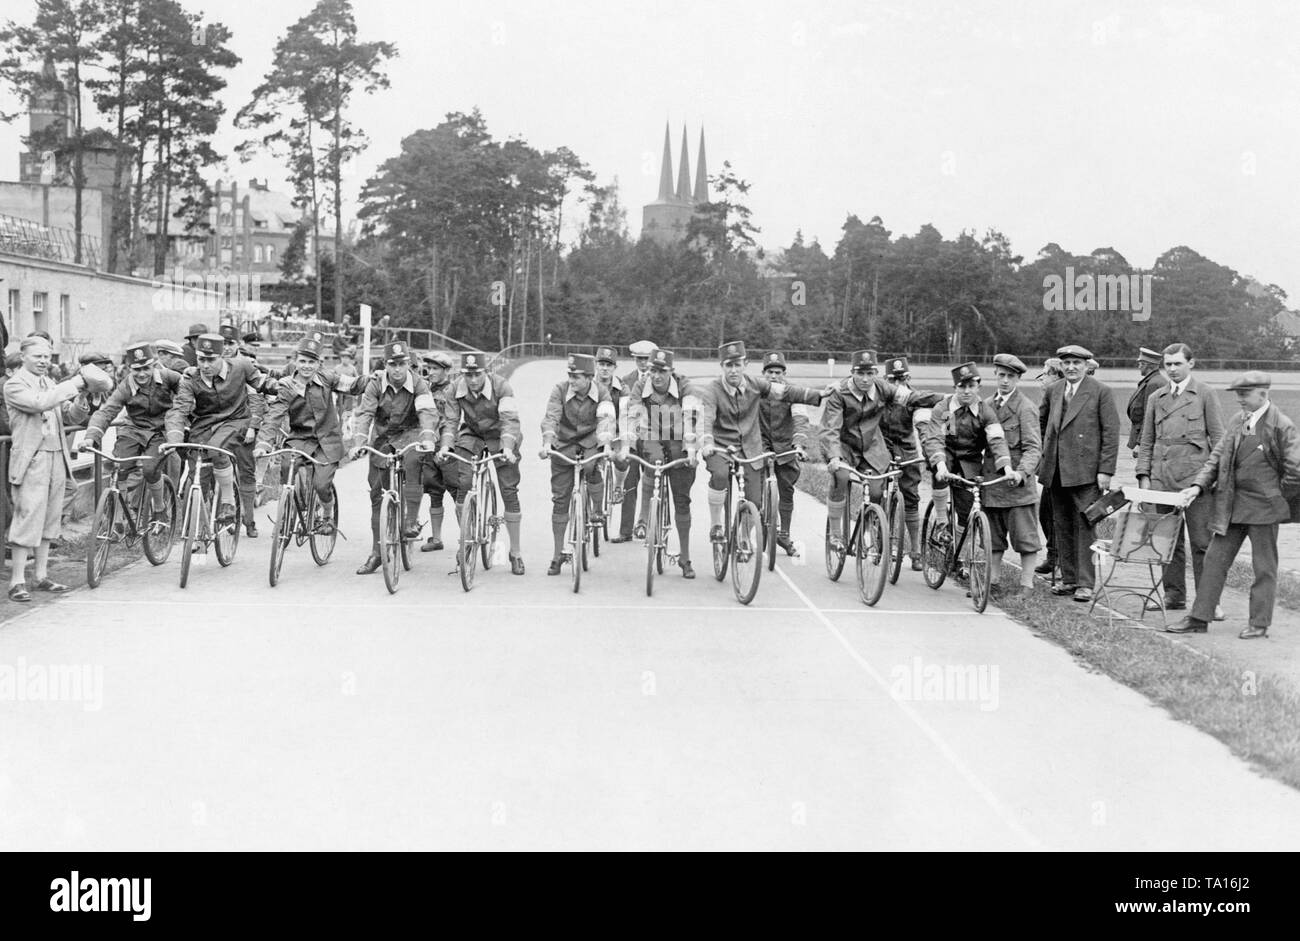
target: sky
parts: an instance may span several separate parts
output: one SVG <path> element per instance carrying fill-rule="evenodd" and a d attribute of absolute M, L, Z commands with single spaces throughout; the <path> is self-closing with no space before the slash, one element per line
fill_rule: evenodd
<path fill-rule="evenodd" d="M 1108 245 L 1142 268 L 1172 246 L 1185 245 L 1239 272 L 1282 287 L 1300 308 L 1300 5 L 1290 2 L 1154 3 L 1140 2 L 778 2 L 485 0 L 481 3 L 376 0 L 355 3 L 360 37 L 395 42 L 400 56 L 388 64 L 392 88 L 359 101 L 352 114 L 372 143 L 350 168 L 347 194 L 353 206 L 361 184 L 416 129 L 435 126 L 448 112 L 479 108 L 497 139 L 518 136 L 542 150 L 568 145 L 604 182 L 617 178 L 633 236 L 640 228 L 642 206 L 656 197 L 665 121 L 673 133 L 674 179 L 683 123 L 689 130 L 693 173 L 699 128 L 705 128 L 710 172 L 726 161 L 752 186 L 747 202 L 769 251 L 790 244 L 797 229 L 831 253 L 847 215 L 879 216 L 896 237 L 932 223 L 944 236 L 998 229 L 1028 262 L 1050 241 L 1080 255 Z M 184 0 L 187 7 L 230 26 L 242 64 L 231 76 L 218 148 L 228 155 L 242 138 L 229 121 L 269 67 L 274 44 L 292 22 L 309 12 L 312 0 Z M 0 178 L 16 180 L 24 122 L 0 127 Z M 231 156 L 226 175 L 283 182 L 283 169 L 268 157 L 243 164 Z M 26 19 L 32 3 L 7 0 L 4 16 Z"/>

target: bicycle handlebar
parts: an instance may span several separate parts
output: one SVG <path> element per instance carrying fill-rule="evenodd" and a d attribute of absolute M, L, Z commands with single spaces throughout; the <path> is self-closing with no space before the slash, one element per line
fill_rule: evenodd
<path fill-rule="evenodd" d="M 901 469 L 892 469 L 882 474 L 874 475 L 864 474 L 850 467 L 844 467 L 840 469 L 847 470 L 850 475 L 851 479 L 864 483 L 887 480 L 901 475 Z"/>
<path fill-rule="evenodd" d="M 688 464 L 689 460 L 685 457 L 679 458 L 667 463 L 653 463 L 646 460 L 635 454 L 629 454 L 628 458 L 639 463 L 648 470 L 653 471 L 667 471 L 674 468 Z"/>
<path fill-rule="evenodd" d="M 122 464 L 134 462 L 143 462 L 149 460 L 156 460 L 158 459 L 146 454 L 130 457 L 119 458 L 102 451 L 92 445 L 88 445 L 83 443 L 80 449 L 97 455 L 113 463 Z"/>
<path fill-rule="evenodd" d="M 891 467 L 893 468 L 900 469 L 911 466 L 924 463 L 924 458 L 920 456 L 906 461 L 899 462 L 901 461 L 891 460 Z"/>
<path fill-rule="evenodd" d="M 544 460 L 548 458 L 557 458 L 564 462 L 576 467 L 581 467 L 596 460 L 602 459 L 606 457 L 604 451 L 598 451 L 584 458 L 578 459 L 573 459 L 568 457 L 558 450 L 551 448 Z"/>
<path fill-rule="evenodd" d="M 479 466 L 494 462 L 500 460 L 507 460 L 507 455 L 503 452 L 498 452 L 489 454 L 485 457 L 476 458 L 466 458 L 458 454 L 453 451 L 449 451 L 447 456 L 475 468 Z"/>
<path fill-rule="evenodd" d="M 368 445 L 361 445 L 356 450 L 367 451 L 389 463 L 403 456 L 413 448 L 419 447 L 423 442 L 415 441 L 407 445 L 401 449 L 393 452 L 382 452 Z M 429 453 L 433 453 L 435 449 L 431 448 L 424 448 Z"/>
<path fill-rule="evenodd" d="M 210 445 L 194 443 L 177 443 L 179 444 L 166 443 L 159 447 L 159 454 L 176 450 L 189 449 L 204 450 L 222 454 L 234 460 L 235 455 L 227 450 Z"/>
<path fill-rule="evenodd" d="M 981 479 L 971 480 L 955 475 L 951 475 L 947 479 L 949 482 L 953 482 L 971 489 L 978 487 L 987 487 L 996 485 L 1002 483 L 1009 482 L 1011 478 L 1003 476 L 988 480 Z"/>
<path fill-rule="evenodd" d="M 294 448 L 283 448 L 268 452 L 263 457 L 269 458 L 284 454 L 295 454 L 310 462 L 319 466 L 327 466 L 329 462 L 321 461 L 298 449 Z"/>

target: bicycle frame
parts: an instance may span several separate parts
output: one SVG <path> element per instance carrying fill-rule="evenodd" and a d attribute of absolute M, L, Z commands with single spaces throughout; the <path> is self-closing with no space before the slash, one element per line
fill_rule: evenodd
<path fill-rule="evenodd" d="M 870 500 L 870 485 L 879 481 L 885 482 L 887 491 L 890 485 L 895 485 L 902 472 L 900 468 L 893 467 L 891 461 L 891 468 L 882 474 L 865 474 L 848 467 L 849 485 L 845 503 L 846 511 L 852 503 L 852 485 L 857 484 L 862 490 L 862 497 L 851 534 L 845 544 L 845 554 L 854 557 L 860 597 L 866 605 L 875 605 L 881 597 L 890 567 L 891 523 L 882 504 L 886 498 L 886 492 L 881 492 L 881 504 Z"/>
<path fill-rule="evenodd" d="M 360 445 L 357 450 L 368 452 L 382 460 L 386 467 L 387 485 L 381 493 L 380 516 L 380 555 L 386 588 L 391 595 L 397 591 L 401 570 L 409 570 L 411 566 L 409 550 L 405 533 L 406 526 L 404 502 L 402 495 L 404 472 L 401 459 L 412 449 L 420 448 L 428 453 L 433 451 L 420 441 L 414 441 L 394 452 L 382 452 L 368 445 Z"/>
<path fill-rule="evenodd" d="M 654 575 L 663 573 L 666 556 L 668 564 L 678 564 L 679 556 L 668 552 L 668 535 L 672 520 L 667 471 L 690 463 L 686 456 L 666 463 L 659 461 L 652 463 L 635 454 L 629 454 L 629 459 L 638 463 L 644 470 L 654 474 L 651 490 L 651 507 L 648 515 L 646 543 L 647 553 L 647 571 L 646 594 L 652 596 Z"/>
<path fill-rule="evenodd" d="M 977 612 L 983 612 L 987 605 L 990 593 L 989 562 L 991 540 L 989 520 L 982 507 L 982 492 L 985 487 L 993 486 L 1012 480 L 1004 476 L 987 481 L 980 477 L 969 479 L 949 473 L 948 484 L 964 487 L 972 492 L 972 506 L 967 516 L 965 528 L 956 542 L 944 556 L 941 565 L 934 565 L 931 557 L 932 527 L 930 520 L 933 503 L 927 510 L 924 542 L 927 556 L 925 579 L 932 589 L 940 588 L 954 560 L 962 558 L 965 551 L 972 603 Z M 950 498 L 947 509 L 946 518 L 950 539 L 956 524 L 955 499 Z"/>
<path fill-rule="evenodd" d="M 554 458 L 573 467 L 575 476 L 573 491 L 570 498 L 570 508 L 564 543 L 567 548 L 561 559 L 571 564 L 573 590 L 576 594 L 580 590 L 581 574 L 587 567 L 587 543 L 589 523 L 587 519 L 588 495 L 588 485 L 584 471 L 586 466 L 597 461 L 604 461 L 608 456 L 603 448 L 579 459 L 570 458 L 552 447 L 547 454 L 547 458 Z"/>
<path fill-rule="evenodd" d="M 102 488 L 95 506 L 91 532 L 93 542 L 87 553 L 87 583 L 92 588 L 98 587 L 101 582 L 113 544 L 120 543 L 130 548 L 139 539 L 143 544 L 145 555 L 153 566 L 163 564 L 170 553 L 175 525 L 175 486 L 167 477 L 163 477 L 164 494 L 169 504 L 165 544 L 159 548 L 154 542 L 162 532 L 152 520 L 146 521 L 147 508 L 152 504 L 149 489 L 142 477 L 133 503 L 123 494 L 119 485 L 119 475 L 125 466 L 132 464 L 143 466 L 146 462 L 163 460 L 147 454 L 123 458 L 114 457 L 91 445 L 83 448 L 96 455 L 97 460 L 107 460 L 111 465 L 106 486 Z M 115 520 L 120 512 L 125 531 L 119 537 Z"/>
<path fill-rule="evenodd" d="M 216 519 L 219 506 L 219 487 L 214 478 L 210 493 L 205 493 L 203 485 L 204 473 L 211 461 L 207 454 L 222 454 L 234 462 L 234 456 L 230 451 L 209 445 L 194 443 L 168 444 L 160 446 L 159 454 L 191 450 L 199 452 L 190 458 L 194 464 L 185 500 L 182 528 L 183 546 L 179 584 L 183 588 L 187 586 L 194 545 L 199 542 L 205 555 L 209 544 L 214 545 L 219 564 L 224 568 L 233 562 L 239 539 L 241 501 L 236 490 L 233 504 L 235 515 L 233 522 L 218 526 Z M 229 546 L 223 546 L 222 535 L 229 535 Z"/>
<path fill-rule="evenodd" d="M 290 460 L 288 480 L 281 485 L 281 496 L 277 504 L 277 513 L 272 530 L 269 581 L 273 588 L 278 582 L 284 553 L 290 539 L 297 537 L 298 545 L 313 537 L 314 518 L 317 501 L 315 490 L 306 474 L 307 462 L 319 466 L 327 466 L 328 462 L 321 461 L 296 448 L 281 448 L 262 456 L 269 459 L 288 454 L 293 456 Z M 319 564 L 324 564 L 332 550 L 332 542 L 329 550 L 322 558 L 313 541 L 313 556 Z M 307 493 L 305 500 L 299 495 L 299 485 L 305 486 Z"/>
<path fill-rule="evenodd" d="M 919 456 L 905 461 L 891 459 L 889 470 L 898 471 L 898 475 L 889 479 L 882 501 L 890 528 L 890 557 L 889 580 L 890 584 L 896 584 L 901 571 L 902 559 L 905 554 L 906 528 L 904 497 L 901 487 L 901 477 L 903 469 L 924 463 L 924 458 Z M 920 547 L 916 546 L 916 550 L 919 556 Z"/>
<path fill-rule="evenodd" d="M 472 475 L 471 482 L 460 508 L 460 543 L 457 554 L 457 567 L 464 591 L 469 592 L 473 587 L 476 565 L 476 552 L 481 556 L 484 568 L 489 570 L 494 563 L 492 556 L 497 536 L 505 518 L 495 513 L 483 513 L 480 508 L 491 507 L 502 510 L 504 502 L 495 463 L 507 459 L 504 452 L 492 453 L 484 450 L 479 458 L 466 458 L 450 450 L 448 457 L 470 467 Z"/>

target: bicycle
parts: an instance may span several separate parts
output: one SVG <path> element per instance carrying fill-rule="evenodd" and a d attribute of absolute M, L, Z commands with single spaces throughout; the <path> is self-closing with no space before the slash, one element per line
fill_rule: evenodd
<path fill-rule="evenodd" d="M 199 551 L 206 555 L 209 546 L 213 546 L 219 565 L 227 568 L 234 560 L 241 528 L 242 512 L 237 492 L 233 504 L 233 519 L 223 524 L 217 521 L 218 501 L 213 498 L 213 491 L 218 489 L 212 481 L 205 484 L 205 478 L 211 477 L 207 452 L 224 455 L 233 461 L 234 455 L 225 449 L 198 443 L 163 444 L 159 450 L 160 454 L 186 450 L 202 452 L 193 456 L 195 467 L 190 474 L 181 521 L 182 553 L 179 586 L 185 588 L 188 582 L 193 555 Z"/>
<path fill-rule="evenodd" d="M 720 452 L 729 463 L 729 481 L 724 503 L 724 542 L 711 542 L 715 579 L 722 581 L 730 569 L 734 593 L 741 604 L 749 604 L 755 597 L 760 579 L 765 554 L 771 567 L 775 566 L 776 532 L 775 522 L 765 524 L 777 510 L 776 478 L 770 470 L 763 486 L 761 501 L 771 512 L 763 510 L 744 497 L 744 478 L 742 468 L 769 461 L 775 456 L 774 452 L 765 452 L 753 458 L 740 458 L 733 447 Z M 733 518 L 733 492 L 742 494 Z"/>
<path fill-rule="evenodd" d="M 890 566 L 890 522 L 883 507 L 870 499 L 869 485 L 877 481 L 896 481 L 902 470 L 893 468 L 880 475 L 864 474 L 846 466 L 849 475 L 840 532 L 851 534 L 836 545 L 832 536 L 832 525 L 828 516 L 826 527 L 825 559 L 828 574 L 832 581 L 838 581 L 848 556 L 853 555 L 860 597 L 864 604 L 875 606 L 882 594 Z M 849 523 L 854 483 L 861 487 L 861 497 L 851 530 Z"/>
<path fill-rule="evenodd" d="M 125 465 L 159 459 L 146 455 L 123 458 L 114 457 L 90 445 L 83 445 L 82 449 L 110 462 L 113 466 L 96 505 L 91 528 L 92 545 L 87 554 L 87 582 L 90 588 L 97 588 L 102 580 L 110 553 L 116 544 L 131 548 L 140 540 L 146 557 L 153 566 L 164 565 L 170 554 L 173 541 L 176 513 L 176 488 L 172 480 L 164 474 L 162 478 L 166 505 L 166 520 L 152 520 L 151 499 L 144 481 L 140 481 L 134 507 L 118 487 L 119 474 Z"/>
<path fill-rule="evenodd" d="M 589 539 L 596 537 L 595 524 L 589 523 L 587 516 L 588 486 L 583 471 L 586 465 L 605 458 L 604 450 L 597 451 L 583 458 L 572 459 L 552 447 L 547 457 L 556 458 L 574 467 L 575 481 L 570 499 L 568 520 L 564 540 L 565 549 L 560 559 L 571 566 L 571 576 L 574 594 L 579 592 L 582 572 L 588 570 L 588 559 L 587 546 Z"/>
<path fill-rule="evenodd" d="M 456 560 L 463 590 L 467 592 L 473 588 L 478 559 L 481 555 L 484 571 L 492 567 L 504 518 L 498 510 L 504 503 L 496 470 L 496 461 L 507 459 L 504 452 L 492 453 L 484 450 L 478 459 L 470 459 L 450 451 L 448 456 L 471 467 L 472 480 L 461 507 L 459 517 L 460 536 Z"/>
<path fill-rule="evenodd" d="M 294 540 L 299 547 L 308 541 L 313 559 L 319 567 L 329 562 L 337 540 L 338 504 L 338 492 L 331 481 L 331 517 L 324 520 L 317 520 L 318 497 L 312 485 L 306 462 L 319 466 L 327 466 L 327 462 L 320 461 L 300 450 L 292 448 L 282 448 L 268 453 L 265 457 L 274 458 L 283 455 L 292 455 L 288 478 L 281 486 L 273 525 L 268 583 L 274 588 L 278 583 L 285 552 L 290 542 Z M 323 532 L 320 523 L 326 523 Z"/>
<path fill-rule="evenodd" d="M 889 585 L 896 584 L 900 575 L 903 559 L 905 555 L 906 531 L 905 508 L 903 494 L 899 483 L 902 469 L 914 465 L 924 463 L 924 457 L 917 457 L 906 461 L 891 460 L 889 469 L 899 471 L 900 475 L 889 480 L 883 503 L 886 508 L 886 516 L 889 523 L 890 548 Z"/>
<path fill-rule="evenodd" d="M 951 474 L 948 479 L 952 483 L 972 490 L 973 503 L 967 518 L 967 526 L 960 539 L 954 547 L 952 540 L 956 519 L 955 499 L 950 496 L 946 514 L 947 531 L 943 538 L 937 537 L 934 531 L 934 501 L 930 501 L 925 512 L 922 531 L 923 557 L 923 577 L 929 587 L 936 590 L 941 587 L 954 563 L 966 548 L 966 558 L 962 560 L 966 568 L 972 605 L 981 614 L 987 606 L 991 587 L 989 576 L 991 549 L 991 530 L 987 515 L 982 508 L 981 495 L 983 488 L 1006 482 L 1012 478 L 1000 477 L 987 481 L 978 476 L 971 480 Z"/>
<path fill-rule="evenodd" d="M 391 594 L 397 591 L 401 571 L 411 569 L 409 542 L 404 535 L 405 521 L 404 502 L 402 498 L 404 474 L 401 458 L 409 451 L 420 446 L 422 442 L 415 441 L 394 452 L 382 452 L 368 445 L 361 445 L 358 450 L 367 451 L 383 460 L 387 469 L 388 481 L 381 495 L 379 529 L 381 565 L 387 590 Z"/>
<path fill-rule="evenodd" d="M 670 565 L 678 563 L 679 555 L 669 550 L 669 535 L 672 531 L 671 505 L 667 472 L 677 467 L 688 465 L 689 461 L 685 456 L 664 464 L 661 460 L 652 463 L 635 454 L 630 454 L 629 459 L 636 461 L 647 471 L 654 474 L 647 524 L 646 546 L 647 550 L 646 583 L 646 595 L 652 596 L 655 574 L 663 574 L 665 567 L 665 557 Z"/>

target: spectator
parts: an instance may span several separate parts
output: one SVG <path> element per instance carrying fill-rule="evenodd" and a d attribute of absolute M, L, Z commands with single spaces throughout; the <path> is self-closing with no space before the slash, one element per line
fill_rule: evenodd
<path fill-rule="evenodd" d="M 1203 494 L 1213 491 L 1212 535 L 1191 613 L 1167 631 L 1174 633 L 1205 633 L 1219 603 L 1230 565 L 1247 536 L 1250 540 L 1254 580 L 1249 593 L 1249 623 L 1238 635 L 1240 639 L 1266 638 L 1274 609 L 1278 563 L 1277 543 L 1278 525 L 1293 518 L 1284 489 L 1293 497 L 1300 484 L 1300 437 L 1293 422 L 1269 401 L 1270 378 L 1265 372 L 1249 371 L 1227 387 L 1236 392 L 1241 409 L 1227 424 L 1226 430 L 1193 483 L 1181 493 L 1189 505 Z"/>
<path fill-rule="evenodd" d="M 182 352 L 188 366 L 192 366 L 196 365 L 197 361 L 194 344 L 196 337 L 209 332 L 206 324 L 202 323 L 196 323 L 191 325 L 186 336 L 186 342 L 183 347 Z"/>
<path fill-rule="evenodd" d="M 55 385 L 49 377 L 53 352 L 49 343 L 38 337 L 29 337 L 21 344 L 23 367 L 4 384 L 4 395 L 13 437 L 8 479 L 13 488 L 14 511 L 8 537 L 13 547 L 9 599 L 20 602 L 31 601 L 25 579 L 28 556 L 35 553 L 35 590 L 62 593 L 70 589 L 48 577 L 48 555 L 51 541 L 59 537 L 64 486 L 70 472 L 70 457 L 63 425 L 63 412 L 70 400 L 83 391 L 100 392 L 111 388 L 112 380 L 94 365 L 86 365 L 76 378 Z"/>
<path fill-rule="evenodd" d="M 1136 475 L 1140 488 L 1176 492 L 1191 486 L 1223 434 L 1224 421 L 1217 394 L 1190 375 L 1195 363 L 1187 344 L 1174 343 L 1164 349 L 1163 360 L 1171 385 L 1156 388 L 1147 400 L 1140 431 Z M 1204 559 L 1211 537 L 1212 500 L 1205 495 L 1186 506 L 1184 528 L 1191 543 L 1194 589 L 1200 585 Z M 1165 609 L 1178 610 L 1186 607 L 1186 561 L 1183 532 L 1180 528 L 1174 553 L 1163 574 Z M 1161 606 L 1153 601 L 1147 604 L 1148 610 L 1159 610 Z M 1220 611 L 1215 610 L 1215 620 L 1222 619 Z"/>
<path fill-rule="evenodd" d="M 190 364 L 184 354 L 182 346 L 174 340 L 164 339 L 158 339 L 153 342 L 153 346 L 160 365 L 166 368 L 183 374 Z"/>
<path fill-rule="evenodd" d="M 1147 399 L 1163 384 L 1164 375 L 1161 369 L 1163 359 L 1161 354 L 1142 346 L 1136 363 L 1141 377 L 1137 387 L 1125 406 L 1130 423 L 1130 432 L 1127 444 L 1133 457 L 1137 458 Z"/>
<path fill-rule="evenodd" d="M 1044 559 L 1034 570 L 1038 574 L 1051 576 L 1057 568 L 1057 555 L 1053 535 L 1052 505 L 1045 484 L 1043 484 L 1038 504 L 1039 521 L 1044 535 L 1044 544 L 1045 548 Z M 1063 377 L 1060 358 L 1052 357 L 1045 360 L 1042 371 L 1035 377 L 1044 393 L 1051 384 Z"/>
<path fill-rule="evenodd" d="M 1048 387 L 1038 412 L 1043 439 L 1041 474 L 1053 505 L 1053 534 L 1063 581 L 1051 589 L 1057 595 L 1073 594 L 1075 601 L 1092 602 L 1095 578 L 1090 546 L 1094 538 L 1093 527 L 1083 512 L 1108 489 L 1116 468 L 1119 442 L 1119 418 L 1111 389 L 1084 373 L 1091 353 L 1079 345 L 1068 345 L 1058 350 L 1065 379 Z"/>

